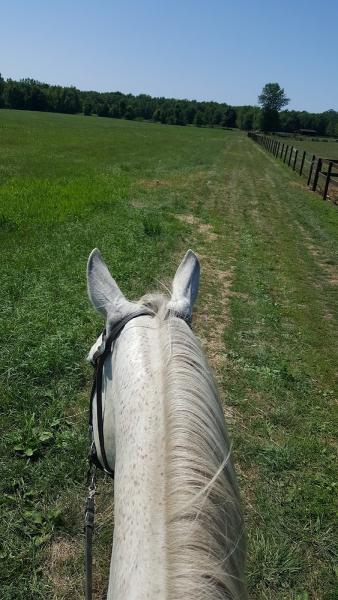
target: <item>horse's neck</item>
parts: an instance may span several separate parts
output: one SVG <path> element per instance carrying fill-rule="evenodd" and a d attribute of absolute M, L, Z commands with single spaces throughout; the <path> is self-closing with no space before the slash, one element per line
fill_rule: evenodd
<path fill-rule="evenodd" d="M 150 320 L 149 317 L 141 317 L 127 325 L 118 342 L 118 349 L 115 356 L 113 383 L 116 452 L 114 492 L 114 537 L 108 597 L 117 600 L 166 598 L 165 515 L 165 419 L 160 338 L 157 319 Z"/>
<path fill-rule="evenodd" d="M 115 526 L 108 596 L 109 600 L 149 600 L 175 598 L 213 599 L 228 598 L 243 600 L 247 597 L 243 580 L 244 559 L 243 526 L 235 479 L 229 454 L 229 446 L 222 412 L 211 377 L 199 348 L 185 324 L 177 319 L 166 336 L 166 322 L 158 318 L 140 317 L 127 324 L 117 342 L 112 361 L 106 366 L 104 379 L 105 433 L 108 461 L 114 452 L 111 432 L 115 429 Z"/>

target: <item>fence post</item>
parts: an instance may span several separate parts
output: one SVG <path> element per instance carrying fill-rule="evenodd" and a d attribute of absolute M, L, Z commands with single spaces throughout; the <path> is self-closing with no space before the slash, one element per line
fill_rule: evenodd
<path fill-rule="evenodd" d="M 283 155 L 284 149 L 284 143 L 282 143 L 281 153 L 280 154 L 280 155 L 281 160 Z"/>
<path fill-rule="evenodd" d="M 330 181 L 332 168 L 333 164 L 332 162 L 329 162 L 327 174 L 326 178 L 325 185 L 323 193 L 323 200 L 326 200 L 328 189 Z"/>
<path fill-rule="evenodd" d="M 312 174 L 316 156 L 314 155 L 312 155 L 311 163 L 308 178 L 307 184 L 309 187 L 311 180 Z"/>
<path fill-rule="evenodd" d="M 287 151 L 288 153 L 289 146 L 286 144 L 284 156 L 284 158 L 283 162 L 285 163 L 286 159 Z"/>
<path fill-rule="evenodd" d="M 295 155 L 293 165 L 293 170 L 295 170 L 298 153 L 298 151 L 296 148 L 295 153 Z"/>
<path fill-rule="evenodd" d="M 291 146 L 291 148 L 288 161 L 288 166 L 290 166 L 291 158 L 293 151 L 293 146 Z"/>
<path fill-rule="evenodd" d="M 319 175 L 322 165 L 322 159 L 320 158 L 318 158 L 315 172 L 314 179 L 312 187 L 312 191 L 316 191 Z"/>
<path fill-rule="evenodd" d="M 303 154 L 300 168 L 299 175 L 302 175 L 303 168 L 306 154 L 306 151 L 303 151 Z"/>

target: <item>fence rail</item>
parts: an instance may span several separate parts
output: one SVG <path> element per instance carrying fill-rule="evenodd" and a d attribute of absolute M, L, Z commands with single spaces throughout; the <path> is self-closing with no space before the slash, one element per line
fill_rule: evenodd
<path fill-rule="evenodd" d="M 300 175 L 307 178 L 307 184 L 312 191 L 316 191 L 322 195 L 323 200 L 329 199 L 336 204 L 338 204 L 338 158 L 333 159 L 329 158 L 318 157 L 303 150 L 268 136 L 252 132 L 248 132 L 248 136 L 286 164 Z"/>

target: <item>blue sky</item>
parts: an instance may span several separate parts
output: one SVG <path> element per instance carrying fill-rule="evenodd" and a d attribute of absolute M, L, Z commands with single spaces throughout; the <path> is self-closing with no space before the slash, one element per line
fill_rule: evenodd
<path fill-rule="evenodd" d="M 302 109 L 316 112 L 332 108 L 338 111 L 338 0 L 330 0 L 321 7 L 319 0 L 284 0 L 280 2 L 273 0 L 180 0 L 98 0 L 90 2 L 86 0 L 14 0 L 7 2 L 0 0 L 0 70 L 4 77 L 20 78 L 31 77 L 43 81 L 68 85 L 72 84 L 81 89 L 143 93 L 159 96 L 223 101 L 236 105 L 257 103 L 257 97 L 265 83 L 275 80 L 284 88 L 291 101 L 289 108 Z"/>

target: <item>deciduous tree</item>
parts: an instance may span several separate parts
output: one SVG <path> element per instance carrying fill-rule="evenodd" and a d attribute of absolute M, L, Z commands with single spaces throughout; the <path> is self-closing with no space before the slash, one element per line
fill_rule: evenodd
<path fill-rule="evenodd" d="M 278 83 L 267 83 L 264 87 L 258 98 L 258 101 L 262 108 L 260 123 L 260 128 L 264 131 L 272 131 L 279 128 L 279 111 L 291 101 L 286 97 L 283 87 L 282 89 Z"/>

